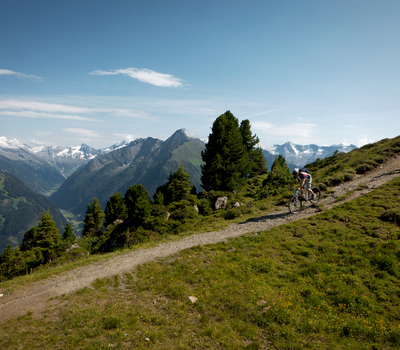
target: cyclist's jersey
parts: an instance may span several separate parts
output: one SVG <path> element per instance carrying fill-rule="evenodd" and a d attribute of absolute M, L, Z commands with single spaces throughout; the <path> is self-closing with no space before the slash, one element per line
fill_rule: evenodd
<path fill-rule="evenodd" d="M 304 172 L 299 172 L 299 176 L 298 174 L 299 179 L 304 179 L 304 178 L 308 179 L 311 178 L 311 175 Z"/>

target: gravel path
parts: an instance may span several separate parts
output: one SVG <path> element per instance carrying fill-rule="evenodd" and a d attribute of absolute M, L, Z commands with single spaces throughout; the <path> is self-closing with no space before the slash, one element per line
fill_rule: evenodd
<path fill-rule="evenodd" d="M 16 316 L 24 315 L 29 311 L 34 311 L 37 316 L 46 308 L 49 298 L 67 294 L 89 286 L 98 278 L 103 278 L 116 275 L 120 275 L 126 272 L 132 272 L 137 265 L 174 254 L 180 251 L 194 246 L 219 242 L 253 232 L 264 231 L 276 226 L 305 218 L 316 214 L 317 210 L 306 203 L 301 213 L 296 215 L 290 214 L 287 208 L 279 212 L 275 212 L 240 223 L 230 225 L 226 230 L 196 234 L 184 238 L 179 241 L 160 244 L 155 247 L 147 249 L 141 249 L 72 270 L 41 281 L 34 282 L 12 293 L 0 297 L 0 322 Z M 400 154 L 396 157 L 392 158 L 378 168 L 364 175 L 359 175 L 352 181 L 337 186 L 334 193 L 318 202 L 325 210 L 349 200 L 353 199 L 371 191 L 377 187 L 396 177 L 400 177 Z M 357 190 L 343 200 L 335 204 L 335 199 L 352 190 Z M 359 184 L 365 184 L 362 190 L 358 190 Z M 0 288 L 0 295 L 3 293 Z"/>

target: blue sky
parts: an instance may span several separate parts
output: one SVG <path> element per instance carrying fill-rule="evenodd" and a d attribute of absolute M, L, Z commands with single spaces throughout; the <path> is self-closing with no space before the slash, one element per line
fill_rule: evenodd
<path fill-rule="evenodd" d="M 188 129 L 204 140 L 209 135 L 213 121 L 228 109 L 240 120 L 248 118 L 263 147 L 290 141 L 301 144 L 328 145 L 342 143 L 362 144 L 400 135 L 400 1 L 338 0 L 237 1 L 233 0 L 107 1 L 81 1 L 0 0 L 0 135 L 34 145 L 40 144 L 70 146 L 85 143 L 96 148 L 102 148 L 123 140 L 149 136 L 165 139 L 181 128 Z"/>

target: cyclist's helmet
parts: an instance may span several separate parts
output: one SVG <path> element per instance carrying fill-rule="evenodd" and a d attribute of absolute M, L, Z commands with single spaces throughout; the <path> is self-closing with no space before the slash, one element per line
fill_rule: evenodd
<path fill-rule="evenodd" d="M 299 172 L 299 169 L 297 168 L 295 168 L 292 173 L 294 176 L 297 176 Z"/>

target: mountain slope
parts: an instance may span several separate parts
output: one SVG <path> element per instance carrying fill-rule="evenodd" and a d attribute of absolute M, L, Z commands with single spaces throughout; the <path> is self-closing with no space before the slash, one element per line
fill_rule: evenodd
<path fill-rule="evenodd" d="M 66 209 L 77 215 L 84 216 L 87 204 L 97 197 L 104 208 L 111 195 L 119 191 L 124 195 L 128 187 L 134 184 L 143 184 L 150 195 L 154 194 L 157 187 L 165 183 L 169 174 L 175 170 L 181 162 L 188 173 L 192 174 L 192 180 L 200 189 L 200 175 L 201 151 L 204 147 L 204 143 L 196 138 L 192 138 L 188 132 L 182 129 L 176 132 L 164 142 L 150 137 L 133 141 L 127 146 L 97 157 L 81 169 L 72 174 L 50 198 L 59 208 Z"/>
<path fill-rule="evenodd" d="M 5 249 L 8 244 L 15 246 L 22 243 L 25 232 L 31 228 L 37 225 L 43 211 L 49 210 L 59 230 L 62 232 L 66 223 L 65 219 L 56 206 L 44 197 L 35 193 L 24 185 L 22 181 L 9 174 L 0 172 L 0 253 Z"/>
<path fill-rule="evenodd" d="M 65 179 L 59 171 L 46 161 L 40 158 L 28 151 L 22 148 L 16 149 L 8 149 L 0 147 L 0 171 L 9 173 L 19 179 L 29 188 L 35 192 L 40 194 L 47 195 L 51 193 L 63 183 Z"/>

